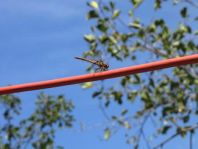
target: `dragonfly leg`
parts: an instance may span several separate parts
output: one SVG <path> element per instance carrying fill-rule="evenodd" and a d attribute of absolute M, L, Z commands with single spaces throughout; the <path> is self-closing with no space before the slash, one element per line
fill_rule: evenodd
<path fill-rule="evenodd" d="M 100 72 L 105 71 L 108 69 L 104 67 L 100 67 L 96 69 L 96 72 Z"/>
<path fill-rule="evenodd" d="M 100 67 L 98 68 L 96 68 L 95 72 L 101 72 L 102 71 Z"/>
<path fill-rule="evenodd" d="M 101 71 L 106 71 L 109 70 L 105 67 L 101 67 Z"/>

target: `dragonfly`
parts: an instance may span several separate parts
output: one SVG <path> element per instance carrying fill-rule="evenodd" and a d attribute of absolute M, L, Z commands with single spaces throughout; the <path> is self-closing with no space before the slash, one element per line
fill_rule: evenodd
<path fill-rule="evenodd" d="M 92 60 L 80 57 L 74 57 L 77 59 L 91 63 L 97 66 L 98 68 L 97 67 L 96 71 L 104 71 L 108 70 L 109 67 L 110 66 L 101 60 Z"/>

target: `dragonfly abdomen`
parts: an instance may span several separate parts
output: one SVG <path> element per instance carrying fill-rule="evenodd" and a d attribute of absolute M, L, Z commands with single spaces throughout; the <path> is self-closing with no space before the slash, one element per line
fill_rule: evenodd
<path fill-rule="evenodd" d="M 90 60 L 80 57 L 76 57 L 74 58 L 78 59 L 88 62 L 95 64 L 96 64 L 96 61 L 92 60 Z"/>

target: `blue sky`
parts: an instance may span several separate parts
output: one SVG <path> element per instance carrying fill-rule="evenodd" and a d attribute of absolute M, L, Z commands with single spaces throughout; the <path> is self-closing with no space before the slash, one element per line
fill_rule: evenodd
<path fill-rule="evenodd" d="M 0 71 L 1 77 L 0 86 L 5 86 L 9 84 L 17 84 L 51 79 L 64 77 L 81 74 L 85 73 L 86 63 L 84 64 L 80 63 L 74 59 L 74 56 L 79 56 L 88 48 L 83 39 L 83 35 L 90 32 L 89 27 L 90 23 L 86 19 L 85 14 L 87 10 L 86 1 L 56 0 L 58 1 L 46 0 L 31 0 L 27 1 L 23 0 L 10 0 L 6 1 L 0 1 L 0 33 L 0 50 L 1 56 Z M 34 109 L 34 103 L 37 94 L 43 91 L 52 95 L 65 94 L 66 98 L 72 99 L 75 105 L 75 109 L 74 114 L 77 120 L 76 128 L 69 130 L 59 130 L 56 139 L 59 143 L 58 144 L 70 149 L 85 148 L 111 148 L 116 146 L 120 148 L 125 147 L 130 148 L 125 143 L 124 136 L 117 135 L 117 139 L 113 139 L 108 142 L 103 140 L 103 122 L 106 121 L 98 107 L 98 103 L 91 98 L 91 91 L 82 90 L 78 84 L 73 86 L 67 86 L 59 88 L 20 93 L 15 94 L 22 98 L 23 109 L 24 113 L 22 117 L 28 116 Z M 82 133 L 80 129 L 80 123 L 83 123 L 87 127 Z"/>
<path fill-rule="evenodd" d="M 86 44 L 83 40 L 83 35 L 89 33 L 90 22 L 86 20 L 85 15 L 87 11 L 86 0 L 75 1 L 73 0 L 19 0 L 0 0 L 0 51 L 1 55 L 0 72 L 1 77 L 0 86 L 5 86 L 9 84 L 17 84 L 52 79 L 76 75 L 85 73 L 86 64 L 80 63 L 73 58 L 75 56 L 79 56 L 88 48 Z M 60 141 L 58 144 L 70 149 L 86 148 L 105 149 L 113 148 L 117 149 L 124 148 L 131 148 L 131 146 L 125 144 L 124 130 L 114 135 L 109 141 L 105 141 L 102 139 L 103 133 L 103 125 L 106 121 L 98 107 L 99 103 L 91 98 L 91 91 L 81 89 L 79 85 L 75 85 L 71 86 L 66 86 L 58 88 L 36 91 L 20 93 L 15 94 L 22 98 L 23 104 L 24 117 L 31 113 L 34 109 L 34 103 L 36 96 L 42 91 L 51 95 L 65 94 L 66 98 L 70 99 L 74 102 L 75 106 L 74 114 L 77 120 L 77 124 L 74 129 L 66 130 L 59 130 L 56 139 Z M 185 148 L 189 145 L 177 138 L 170 146 L 178 145 L 178 148 Z M 78 127 L 81 122 L 87 127 L 82 133 Z M 165 17 L 170 15 L 168 10 L 164 10 Z M 117 111 L 114 105 L 110 110 L 112 112 Z"/>

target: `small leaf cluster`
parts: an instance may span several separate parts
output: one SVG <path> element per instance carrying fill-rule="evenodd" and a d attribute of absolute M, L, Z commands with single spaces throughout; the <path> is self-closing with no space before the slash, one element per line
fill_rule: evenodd
<path fill-rule="evenodd" d="M 153 134 L 149 134 L 153 137 L 161 135 L 165 135 L 169 133 L 175 133 L 174 137 L 181 136 L 185 138 L 186 134 L 194 132 L 197 127 L 195 125 L 192 121 L 194 117 L 197 117 L 198 111 L 197 93 L 198 85 L 198 69 L 197 65 L 187 65 L 185 66 L 172 68 L 167 71 L 164 70 L 142 74 L 134 74 L 136 75 L 122 77 L 117 84 L 108 85 L 108 87 L 103 86 L 93 93 L 93 97 L 104 101 L 105 108 L 108 108 L 112 102 L 122 107 L 128 102 L 133 110 L 125 108 L 127 112 L 123 115 L 113 116 L 111 121 L 116 121 L 118 125 L 126 128 L 138 130 L 139 133 L 135 133 L 128 130 L 127 136 L 128 140 L 127 142 L 132 142 L 136 148 L 140 147 L 139 141 L 143 134 L 144 127 L 149 120 L 160 122 L 153 129 Z M 94 24 L 91 28 L 90 41 L 85 38 L 88 43 L 90 49 L 85 54 L 90 53 L 93 57 L 100 53 L 111 56 L 113 58 L 119 61 L 124 61 L 129 60 L 134 61 L 138 58 L 142 58 L 141 61 L 149 62 L 139 54 L 147 57 L 147 54 L 152 55 L 155 60 L 164 59 L 197 53 L 198 49 L 198 43 L 196 39 L 198 34 L 197 29 L 194 25 L 198 19 L 191 12 L 189 8 L 196 7 L 195 3 L 187 1 L 172 0 L 172 5 L 169 0 L 169 10 L 174 9 L 178 10 L 178 21 L 173 22 L 175 27 L 170 27 L 170 21 L 163 17 L 159 17 L 145 16 L 148 17 L 152 17 L 151 23 L 144 23 L 143 19 L 137 16 L 137 10 L 141 10 L 141 7 L 147 2 L 144 0 L 131 0 L 128 2 L 121 2 L 131 6 L 131 7 L 127 14 L 123 14 L 125 11 L 114 1 L 95 1 L 97 4 L 97 8 L 92 6 L 90 11 L 95 11 L 97 15 L 90 16 L 88 11 L 88 18 L 94 22 Z M 153 7 L 155 12 L 160 14 L 162 9 L 168 1 L 162 0 L 156 0 L 153 2 Z M 106 128 L 104 137 L 108 139 L 113 135 L 111 127 Z M 138 120 L 141 124 L 136 124 Z M 184 3 L 189 5 L 180 5 Z M 100 51 L 95 53 L 94 51 Z M 163 146 L 163 141 L 161 146 Z"/>
<path fill-rule="evenodd" d="M 6 95 L 0 96 L 0 102 L 3 110 L 3 119 L 4 123 L 0 125 L 1 132 L 0 130 L 1 135 L 0 140 L 0 148 L 4 149 L 17 148 L 26 148 L 31 146 L 33 148 L 41 148 L 45 149 L 50 148 L 55 148 L 55 144 L 54 140 L 55 136 L 55 133 L 58 128 L 68 128 L 72 127 L 73 122 L 74 118 L 71 114 L 74 107 L 71 102 L 65 100 L 64 96 L 60 95 L 55 97 L 41 93 L 38 97 L 36 101 L 36 106 L 35 110 L 31 115 L 18 121 L 17 117 L 22 113 L 21 104 L 21 100 L 17 97 L 13 95 Z"/>

